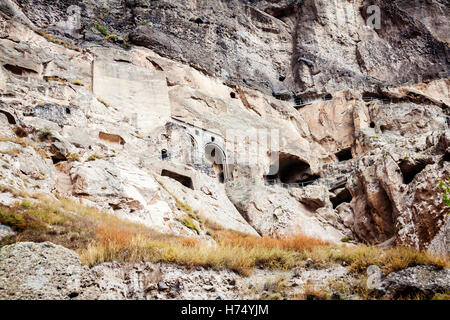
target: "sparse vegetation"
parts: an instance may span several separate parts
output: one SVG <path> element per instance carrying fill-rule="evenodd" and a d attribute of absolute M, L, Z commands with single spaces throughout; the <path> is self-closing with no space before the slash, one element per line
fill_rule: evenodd
<path fill-rule="evenodd" d="M 279 239 L 246 235 L 238 232 L 224 230 L 212 232 L 212 236 L 217 246 L 208 246 L 203 240 L 165 235 L 139 224 L 122 220 L 114 216 L 78 204 L 63 198 L 56 200 L 46 196 L 34 196 L 38 201 L 30 201 L 26 199 L 21 203 L 11 207 L 0 207 L 0 223 L 8 225 L 18 232 L 15 236 L 2 240 L 0 246 L 17 241 L 51 241 L 77 251 L 80 255 L 83 262 L 91 266 L 107 261 L 130 262 L 140 262 L 144 261 L 173 263 L 188 266 L 203 266 L 217 268 L 228 268 L 246 276 L 256 267 L 286 270 L 302 265 L 307 258 L 312 258 L 317 267 L 325 267 L 331 264 L 346 262 L 352 271 L 363 274 L 369 265 L 379 265 L 385 272 L 389 272 L 420 264 L 434 265 L 440 267 L 449 267 L 448 258 L 436 256 L 409 248 L 395 248 L 386 250 L 364 246 L 351 248 L 333 246 L 323 241 L 300 235 Z"/>
<path fill-rule="evenodd" d="M 70 82 L 72 83 L 72 84 L 80 86 L 84 86 L 84 83 L 80 80 L 74 80 Z"/>
<path fill-rule="evenodd" d="M 347 236 L 343 238 L 342 237 L 341 242 L 347 243 L 352 241 L 353 239 L 350 237 Z"/>
<path fill-rule="evenodd" d="M 39 130 L 38 133 L 38 137 L 40 141 L 45 141 L 51 137 L 52 135 L 51 129 L 47 127 L 44 128 Z"/>
<path fill-rule="evenodd" d="M 450 178 L 447 178 L 443 180 L 439 180 L 439 184 L 438 186 L 441 190 L 442 188 L 442 196 L 443 200 L 446 205 L 446 206 L 450 207 Z"/>
<path fill-rule="evenodd" d="M 200 234 L 200 231 L 198 227 L 192 219 L 191 217 L 187 216 L 178 220 L 185 226 L 190 229 L 194 231 L 198 234 Z"/>
<path fill-rule="evenodd" d="M 104 158 L 103 156 L 96 153 L 91 155 L 87 158 L 88 163 L 90 161 L 94 161 L 98 159 L 102 159 Z"/>
<path fill-rule="evenodd" d="M 46 82 L 53 81 L 62 83 L 66 83 L 68 81 L 65 79 L 61 78 L 57 76 L 44 76 L 44 80 L 48 81 Z"/>
<path fill-rule="evenodd" d="M 0 152 L 3 154 L 6 154 L 12 156 L 16 156 L 22 152 L 24 150 L 21 148 L 14 148 Z"/>
<path fill-rule="evenodd" d="M 80 52 L 84 51 L 81 48 L 77 46 L 73 43 L 69 43 L 65 41 L 58 39 L 53 38 L 53 36 L 40 29 L 35 31 L 37 32 L 36 33 L 40 35 L 46 39 L 47 41 L 60 45 L 62 45 L 67 48 L 73 50 Z"/>
<path fill-rule="evenodd" d="M 111 106 L 109 104 L 102 99 L 97 97 L 97 100 L 104 105 L 106 105 L 104 106 L 108 108 Z"/>
<path fill-rule="evenodd" d="M 78 162 L 82 161 L 80 159 L 80 155 L 75 153 L 70 154 L 67 158 L 70 161 L 74 161 Z"/>
<path fill-rule="evenodd" d="M 396 271 L 410 267 L 420 265 L 432 265 L 441 268 L 450 266 L 448 257 L 440 256 L 424 251 L 420 251 L 409 247 L 397 247 L 389 249 L 384 249 L 363 245 L 356 247 L 337 247 L 329 246 L 313 247 L 309 255 L 317 264 L 324 266 L 328 263 L 344 263 L 353 271 L 359 273 L 363 272 L 371 265 L 377 265 L 386 273 Z"/>
<path fill-rule="evenodd" d="M 107 41 L 114 41 L 119 37 L 115 34 L 110 34 L 108 35 L 103 38 Z"/>
<path fill-rule="evenodd" d="M 93 25 L 95 29 L 101 33 L 102 35 L 106 37 L 107 36 L 110 34 L 109 29 L 105 26 L 101 25 L 97 23 L 93 23 L 95 24 Z"/>

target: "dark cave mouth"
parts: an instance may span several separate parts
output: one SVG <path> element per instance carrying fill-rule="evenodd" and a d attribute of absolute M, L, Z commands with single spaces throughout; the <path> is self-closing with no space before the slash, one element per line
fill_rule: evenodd
<path fill-rule="evenodd" d="M 270 174 L 265 176 L 265 180 L 270 184 L 279 183 L 291 184 L 295 183 L 306 184 L 310 184 L 317 180 L 320 176 L 311 173 L 310 166 L 308 163 L 302 160 L 298 157 L 290 154 L 280 152 L 278 162 L 271 165 Z"/>
<path fill-rule="evenodd" d="M 427 163 L 419 162 L 412 164 L 404 160 L 403 160 L 399 163 L 399 167 L 403 176 L 403 180 L 404 184 L 409 184 L 413 181 L 417 174 L 418 174 L 423 170 L 424 170 L 427 165 Z"/>
<path fill-rule="evenodd" d="M 186 187 L 191 188 L 189 189 L 194 189 L 192 180 L 190 177 L 179 174 L 169 170 L 164 169 L 161 173 L 161 176 L 166 176 L 179 182 Z"/>

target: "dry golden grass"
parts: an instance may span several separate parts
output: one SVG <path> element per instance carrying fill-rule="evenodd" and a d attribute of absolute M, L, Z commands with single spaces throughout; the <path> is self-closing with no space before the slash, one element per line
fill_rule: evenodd
<path fill-rule="evenodd" d="M 21 148 L 11 148 L 13 149 L 3 151 L 0 153 L 5 154 L 12 156 L 16 156 L 22 152 L 24 150 Z"/>
<path fill-rule="evenodd" d="M 259 237 L 228 230 L 225 230 L 214 233 L 214 238 L 218 241 L 230 246 L 238 246 L 247 248 L 268 249 L 281 249 L 300 252 L 309 251 L 316 247 L 321 246 L 329 245 L 329 242 L 299 234 L 282 238 Z"/>
<path fill-rule="evenodd" d="M 67 81 L 66 79 L 58 77 L 59 76 L 44 76 L 44 80 L 48 81 L 47 82 L 51 81 L 63 83 L 66 83 Z"/>
<path fill-rule="evenodd" d="M 362 272 L 366 270 L 369 265 L 376 265 L 382 268 L 385 273 L 391 272 L 418 265 L 432 265 L 441 268 L 450 266 L 449 256 L 439 256 L 427 251 L 421 251 L 408 247 L 397 247 L 389 249 L 384 249 L 363 245 L 356 247 L 334 247 L 330 246 L 324 247 L 316 247 L 307 255 L 318 263 L 334 262 L 340 264 L 344 262 L 355 272 Z"/>
<path fill-rule="evenodd" d="M 275 268 L 288 269 L 294 267 L 300 255 L 285 250 L 275 249 L 247 248 L 220 244 L 214 247 L 200 240 L 174 237 L 162 237 L 152 233 L 148 234 L 138 233 L 131 229 L 111 224 L 104 224 L 96 229 L 97 241 L 89 246 L 81 255 L 82 260 L 89 265 L 93 265 L 107 261 L 132 262 L 148 261 L 153 262 L 165 262 L 188 266 L 204 266 L 218 268 L 227 268 L 245 275 L 249 274 L 254 266 L 262 266 L 268 268 Z"/>
<path fill-rule="evenodd" d="M 70 82 L 72 83 L 72 84 L 80 86 L 84 86 L 84 83 L 80 80 L 74 80 Z"/>
<path fill-rule="evenodd" d="M 98 97 L 97 96 L 97 100 L 101 103 L 106 107 L 109 108 L 110 106 L 110 104 L 109 104 L 105 101 L 102 99 Z"/>
<path fill-rule="evenodd" d="M 244 275 L 250 274 L 255 267 L 286 270 L 301 265 L 306 258 L 311 257 L 318 266 L 326 267 L 334 263 L 346 262 L 353 271 L 363 274 L 368 266 L 373 264 L 378 265 L 386 272 L 402 269 L 413 265 L 424 264 L 445 267 L 449 266 L 448 257 L 439 257 L 409 248 L 384 249 L 362 246 L 356 248 L 332 246 L 326 242 L 300 235 L 276 239 L 272 238 L 251 236 L 231 231 L 217 231 L 212 234 L 215 244 L 198 239 L 173 236 L 159 233 L 141 224 L 133 223 L 82 205 L 70 200 L 62 198 L 57 200 L 46 196 L 35 196 L 33 201 L 27 200 L 13 207 L 0 207 L 0 223 L 9 225 L 18 232 L 15 236 L 0 241 L 0 246 L 18 241 L 51 241 L 77 251 L 83 262 L 90 266 L 109 261 L 128 262 L 165 262 L 188 266 L 202 266 L 216 268 L 226 268 Z"/>

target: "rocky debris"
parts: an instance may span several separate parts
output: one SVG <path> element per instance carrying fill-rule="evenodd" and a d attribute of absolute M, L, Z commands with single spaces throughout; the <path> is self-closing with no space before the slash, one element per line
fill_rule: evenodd
<path fill-rule="evenodd" d="M 158 290 L 161 291 L 165 291 L 169 289 L 169 287 L 166 283 L 161 281 L 162 282 L 158 282 Z"/>
<path fill-rule="evenodd" d="M 0 223 L 0 240 L 5 237 L 14 235 L 15 233 L 9 226 L 1 225 Z"/>
<path fill-rule="evenodd" d="M 378 289 L 390 298 L 407 297 L 413 297 L 417 295 L 423 295 L 426 297 L 431 297 L 436 293 L 447 293 L 450 289 L 450 269 L 436 269 L 435 267 L 427 266 L 416 266 L 388 274 L 382 282 Z"/>
<path fill-rule="evenodd" d="M 381 270 L 378 266 L 374 265 L 372 265 L 368 267 L 366 271 L 367 275 L 367 288 L 370 289 L 380 289 L 382 286 L 382 277 L 383 275 Z"/>
<path fill-rule="evenodd" d="M 99 295 L 95 288 L 89 283 L 88 268 L 81 265 L 79 258 L 76 253 L 63 247 L 48 242 L 40 243 L 23 242 L 12 245 L 5 246 L 0 249 L 0 299 L 62 299 L 81 298 L 88 299 L 95 298 Z"/>
<path fill-rule="evenodd" d="M 403 1 L 389 3 L 375 1 L 383 11 L 386 24 L 380 31 L 365 27 L 367 1 L 354 2 L 292 1 L 232 1 L 192 5 L 173 1 L 152 1 L 151 5 L 135 1 L 80 1 L 81 21 L 75 21 L 76 11 L 68 2 L 56 2 L 21 0 L 16 7 L 12 1 L 2 2 L 0 20 L 0 132 L 3 138 L 0 157 L 2 183 L 11 188 L 46 193 L 60 192 L 95 204 L 106 211 L 150 226 L 162 232 L 198 236 L 176 220 L 188 210 L 224 227 L 252 234 L 275 235 L 299 232 L 337 242 L 345 236 L 367 243 L 391 243 L 448 252 L 449 221 L 437 181 L 448 176 L 448 80 L 443 72 L 446 35 L 433 20 L 417 23 L 417 9 L 423 9 L 440 22 L 448 15 L 448 9 L 435 0 L 409 6 Z M 248 172 L 241 163 L 233 167 L 234 181 L 223 185 L 214 173 L 205 173 L 206 163 L 196 167 L 187 165 L 199 183 L 196 191 L 152 170 L 162 161 L 162 151 L 171 156 L 192 157 L 187 147 L 196 142 L 181 129 L 170 129 L 171 116 L 225 134 L 229 128 L 247 134 L 250 127 L 278 131 L 281 152 L 298 161 L 288 164 L 283 171 L 296 173 L 296 162 L 309 167 L 308 177 L 314 178 L 314 184 L 297 190 L 262 185 L 272 163 L 268 156 Z M 49 153 L 50 158 L 41 157 L 33 147 L 23 147 L 14 141 L 19 125 L 27 141 Z M 166 116 L 140 128 L 133 114 L 147 110 L 146 116 Z M 25 16 L 44 32 L 37 33 L 10 16 Z M 122 36 L 128 34 L 136 46 L 121 51 Z M 9 192 L 0 194 L 0 202 L 10 204 L 19 201 Z M 104 12 L 104 25 L 98 25 L 98 12 Z M 86 50 L 79 50 L 69 44 L 73 39 Z M 54 167 L 60 163 L 64 170 L 63 177 Z M 269 154 L 269 147 L 264 145 L 263 154 Z M 293 104 L 306 103 L 296 110 Z M 164 160 L 175 164 L 175 157 Z M 416 83 L 402 83 L 412 78 Z"/>
<path fill-rule="evenodd" d="M 331 207 L 332 205 L 330 201 L 330 197 L 328 189 L 322 185 L 320 186 L 308 186 L 301 189 L 297 188 L 289 190 L 290 195 L 292 196 L 300 202 L 304 204 L 314 210 L 325 207 Z"/>

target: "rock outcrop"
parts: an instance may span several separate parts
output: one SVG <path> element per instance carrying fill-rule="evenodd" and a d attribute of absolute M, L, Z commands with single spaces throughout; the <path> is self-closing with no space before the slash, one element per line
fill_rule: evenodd
<path fill-rule="evenodd" d="M 424 2 L 348 1 L 183 1 L 77 1 L 7 0 L 0 7 L 0 125 L 1 204 L 11 205 L 22 199 L 14 194 L 14 190 L 63 195 L 169 234 L 208 237 L 206 228 L 199 223 L 200 234 L 180 223 L 180 217 L 190 213 L 214 222 L 223 227 L 251 234 L 284 235 L 298 232 L 335 242 L 345 238 L 372 244 L 390 243 L 449 253 L 449 215 L 438 186 L 439 180 L 449 177 L 449 131 L 448 26 L 444 23 L 449 15 L 448 5 L 438 0 Z M 237 135 L 248 157 L 242 161 L 234 161 L 237 153 L 229 147 Z M 369 5 L 379 6 L 382 27 L 367 26 L 371 16 Z M 273 146 L 259 137 L 258 129 L 276 140 Z"/>
<path fill-rule="evenodd" d="M 447 293 L 450 289 L 450 271 L 447 269 L 436 270 L 434 267 L 419 266 L 413 267 L 389 274 L 381 283 L 380 289 L 387 297 L 394 298 L 402 296 L 409 297 L 420 295 L 431 297 L 437 293 Z"/>

